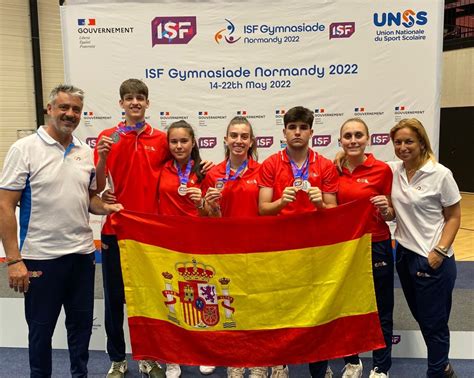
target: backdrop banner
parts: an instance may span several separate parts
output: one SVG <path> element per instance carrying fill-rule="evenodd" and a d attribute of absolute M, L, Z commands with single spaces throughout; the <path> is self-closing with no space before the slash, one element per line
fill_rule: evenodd
<path fill-rule="evenodd" d="M 227 124 L 236 115 L 245 115 L 254 126 L 261 160 L 285 146 L 282 130 L 284 113 L 291 107 L 301 105 L 315 111 L 314 134 L 310 145 L 325 156 L 332 157 L 338 149 L 339 128 L 345 119 L 361 116 L 367 123 L 371 132 L 371 151 L 382 160 L 394 159 L 393 149 L 389 143 L 389 130 L 401 118 L 418 117 L 426 127 L 436 152 L 438 148 L 440 85 L 443 21 L 443 0 L 396 1 L 336 0 L 329 2 L 325 0 L 287 2 L 279 0 L 259 2 L 204 2 L 76 4 L 61 7 L 66 79 L 87 91 L 82 123 L 76 133 L 94 147 L 99 131 L 113 126 L 123 119 L 122 109 L 118 105 L 120 83 L 129 78 L 140 78 L 150 87 L 150 106 L 146 118 L 155 127 L 163 130 L 173 122 L 183 118 L 195 127 L 203 157 L 217 162 L 223 160 L 223 138 Z"/>

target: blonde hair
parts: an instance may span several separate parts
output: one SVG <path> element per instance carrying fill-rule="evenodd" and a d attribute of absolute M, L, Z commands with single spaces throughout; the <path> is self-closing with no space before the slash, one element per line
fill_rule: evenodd
<path fill-rule="evenodd" d="M 419 142 L 421 146 L 421 165 L 429 160 L 436 162 L 436 159 L 431 146 L 429 138 L 423 125 L 418 119 L 414 118 L 408 119 L 403 119 L 398 122 L 390 131 L 390 136 L 393 143 L 394 139 L 395 133 L 404 128 L 408 128 L 415 133 Z"/>
<path fill-rule="evenodd" d="M 342 133 L 342 131 L 345 125 L 350 122 L 356 122 L 361 124 L 364 126 L 366 133 L 367 136 L 369 136 L 369 130 L 367 125 L 363 119 L 357 117 L 356 118 L 352 118 L 348 119 L 345 121 L 344 122 L 340 128 L 340 136 Z"/>

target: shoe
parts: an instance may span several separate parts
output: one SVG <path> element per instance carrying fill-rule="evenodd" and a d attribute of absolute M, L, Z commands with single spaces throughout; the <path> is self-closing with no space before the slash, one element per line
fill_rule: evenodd
<path fill-rule="evenodd" d="M 370 371 L 370 373 L 369 378 L 387 378 L 389 377 L 389 373 L 388 372 L 386 373 L 378 372 L 378 367 L 375 367 L 374 369 Z"/>
<path fill-rule="evenodd" d="M 245 368 L 228 367 L 227 370 L 227 377 L 230 378 L 243 378 L 244 376 L 244 374 Z"/>
<path fill-rule="evenodd" d="M 454 371 L 451 364 L 449 362 L 444 372 L 444 376 L 448 378 L 457 378 L 457 376 Z"/>
<path fill-rule="evenodd" d="M 328 366 L 325 374 L 325 378 L 333 378 L 333 373 L 330 367 Z"/>
<path fill-rule="evenodd" d="M 266 367 L 253 367 L 249 369 L 250 371 L 250 373 L 249 378 L 267 378 L 268 376 L 268 368 Z"/>
<path fill-rule="evenodd" d="M 180 365 L 176 364 L 167 364 L 166 367 L 166 377 L 169 378 L 178 378 L 181 376 L 181 372 Z"/>
<path fill-rule="evenodd" d="M 289 371 L 288 366 L 279 365 L 277 366 L 272 367 L 271 378 L 288 378 L 289 376 Z"/>
<path fill-rule="evenodd" d="M 106 376 L 106 378 L 123 378 L 128 368 L 126 359 L 122 361 L 114 362 L 113 361 L 110 368 Z"/>
<path fill-rule="evenodd" d="M 143 373 L 144 374 L 150 378 L 165 378 L 165 373 L 161 366 L 155 361 L 149 360 L 140 360 L 138 366 L 139 364 L 139 372 Z"/>
<path fill-rule="evenodd" d="M 199 366 L 199 370 L 201 374 L 205 375 L 209 375 L 213 373 L 215 371 L 216 367 L 214 366 Z"/>
<path fill-rule="evenodd" d="M 359 364 L 349 364 L 351 363 L 346 364 L 343 370 L 343 373 L 342 378 L 360 378 L 362 377 L 363 367 L 362 362 L 363 361 L 359 360 Z"/>

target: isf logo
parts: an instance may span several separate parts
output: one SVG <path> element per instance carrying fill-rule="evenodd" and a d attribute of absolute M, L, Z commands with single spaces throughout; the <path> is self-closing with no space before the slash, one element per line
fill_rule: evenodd
<path fill-rule="evenodd" d="M 272 146 L 273 144 L 273 137 L 271 136 L 261 136 L 256 138 L 256 144 L 258 148 L 268 148 Z"/>
<path fill-rule="evenodd" d="M 86 138 L 86 144 L 88 144 L 93 150 L 96 147 L 97 139 L 96 137 L 90 137 Z"/>
<path fill-rule="evenodd" d="M 200 137 L 198 140 L 198 147 L 201 148 L 206 149 L 210 149 L 214 148 L 217 144 L 217 137 Z"/>
<path fill-rule="evenodd" d="M 387 145 L 390 139 L 390 135 L 387 133 L 382 133 L 378 134 L 372 134 L 371 137 L 371 145 Z"/>
<path fill-rule="evenodd" d="M 407 9 L 406 11 L 393 13 L 393 12 L 374 13 L 373 19 L 374 25 L 378 27 L 389 26 L 395 25 L 396 26 L 403 26 L 407 28 L 412 28 L 415 24 L 421 26 L 427 24 L 428 20 L 426 11 L 422 11 L 416 12 L 411 9 Z"/>
<path fill-rule="evenodd" d="M 314 135 L 312 138 L 312 146 L 315 147 L 324 147 L 328 146 L 331 142 L 331 135 Z"/>
<path fill-rule="evenodd" d="M 337 23 L 331 23 L 329 29 L 329 39 L 338 38 L 349 38 L 354 34 L 355 30 L 355 22 L 339 22 Z"/>
<path fill-rule="evenodd" d="M 157 17 L 151 22 L 152 36 L 152 47 L 158 44 L 187 44 L 197 34 L 197 24 L 196 17 L 191 16 L 187 17 Z"/>

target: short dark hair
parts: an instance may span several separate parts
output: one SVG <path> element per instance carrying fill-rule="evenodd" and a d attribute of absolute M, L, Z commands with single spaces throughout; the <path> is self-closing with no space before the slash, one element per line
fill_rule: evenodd
<path fill-rule="evenodd" d="M 139 94 L 144 95 L 148 100 L 148 95 L 149 93 L 147 85 L 142 81 L 137 79 L 126 79 L 121 85 L 119 90 L 120 96 L 120 97 L 123 101 L 125 95 L 128 94 Z"/>
<path fill-rule="evenodd" d="M 302 106 L 298 106 L 290 109 L 285 113 L 284 118 L 284 124 L 285 128 L 290 123 L 299 121 L 308 124 L 311 129 L 313 124 L 314 119 L 314 115 L 312 111 Z"/>

